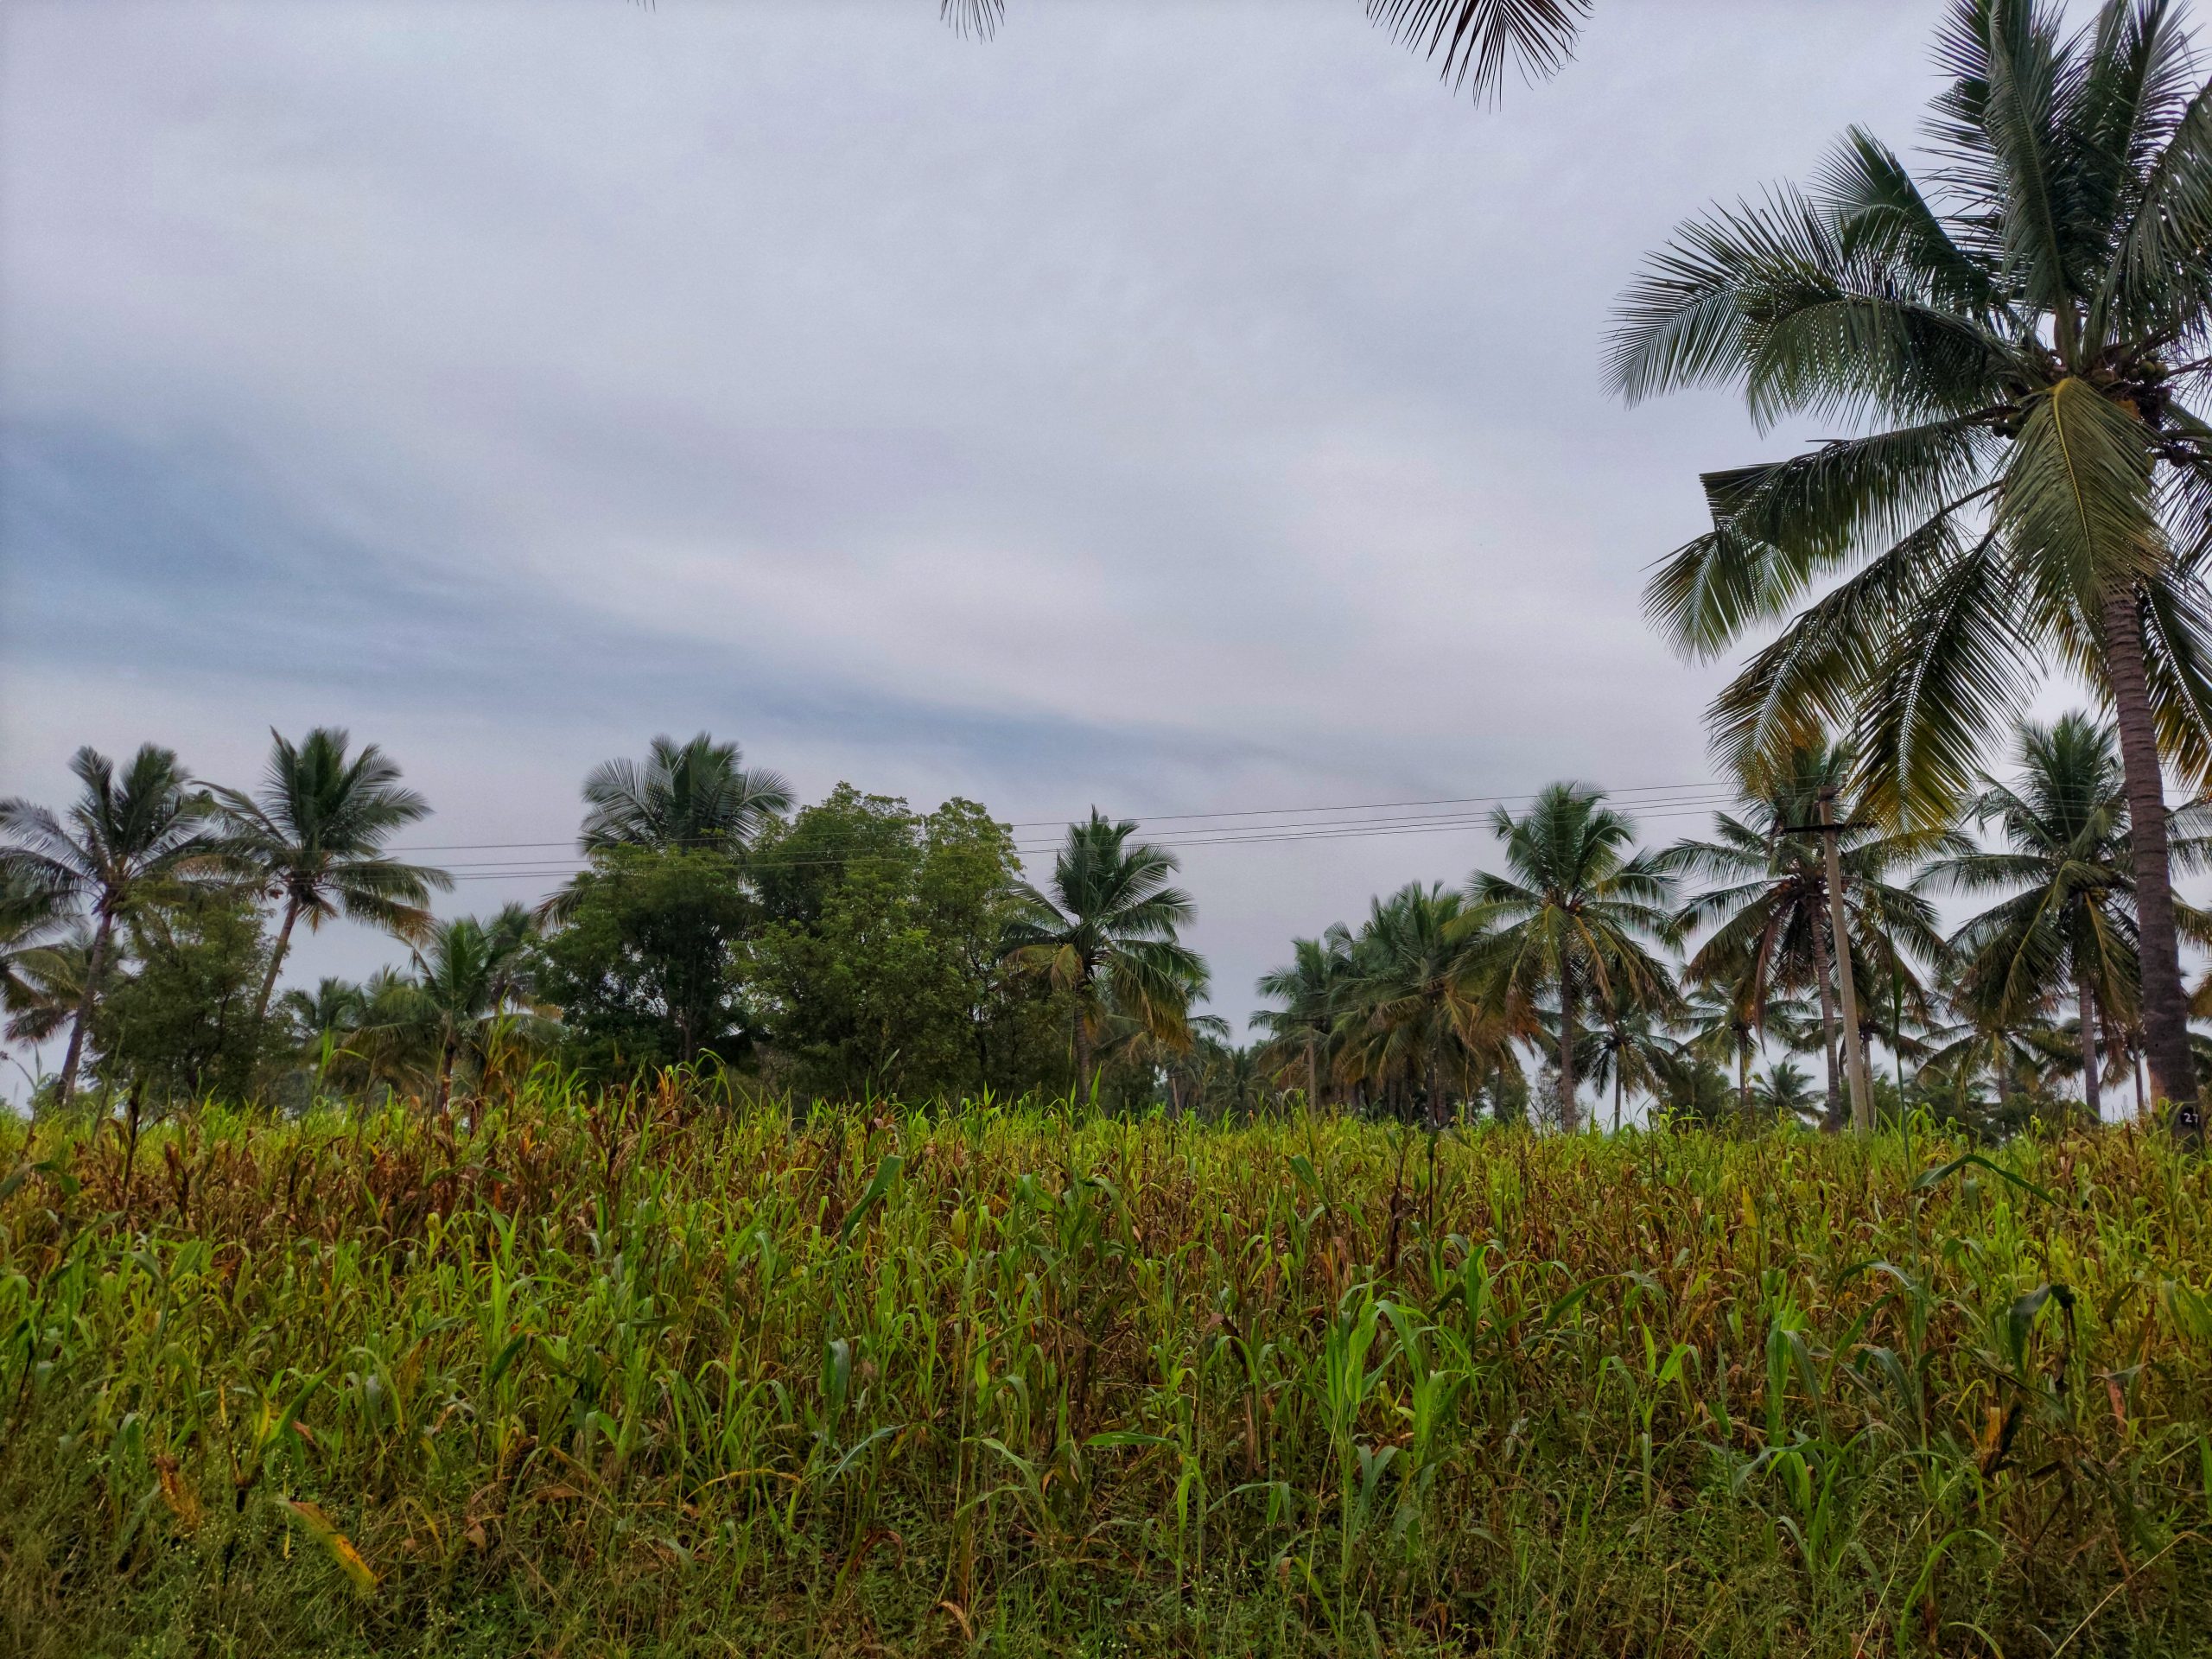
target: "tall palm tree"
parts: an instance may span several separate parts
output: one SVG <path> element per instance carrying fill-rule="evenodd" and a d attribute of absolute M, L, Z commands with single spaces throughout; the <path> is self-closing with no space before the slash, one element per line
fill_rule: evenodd
<path fill-rule="evenodd" d="M 1079 1098 L 1090 1094 L 1093 1049 L 1110 1013 L 1118 1014 L 1165 1041 L 1187 1041 L 1190 1007 L 1205 991 L 1209 976 L 1203 959 L 1179 942 L 1179 932 L 1196 914 L 1191 897 L 1169 880 L 1179 867 L 1173 854 L 1150 843 L 1128 840 L 1138 826 L 1132 821 L 1109 822 L 1095 808 L 1087 821 L 1070 825 L 1047 890 L 1020 883 L 1001 942 L 1001 952 L 1073 995 L 1071 1033 Z"/>
<path fill-rule="evenodd" d="M 1630 1092 L 1656 1094 L 1663 1086 L 1665 1068 L 1683 1046 L 1669 1035 L 1667 1024 L 1687 1010 L 1671 982 L 1664 986 L 1659 1001 L 1637 995 L 1617 977 L 1592 1003 L 1591 1023 L 1582 1037 L 1575 1070 L 1601 1092 L 1610 1090 L 1612 1098 L 1611 1132 L 1621 1129 L 1624 1096 Z"/>
<path fill-rule="evenodd" d="M 252 1015 L 257 1027 L 264 1025 L 295 927 L 303 917 L 311 931 L 340 912 L 410 941 L 421 939 L 432 921 L 427 906 L 430 890 L 450 891 L 453 881 L 443 871 L 394 859 L 385 849 L 391 835 L 429 815 L 429 804 L 417 792 L 399 786 L 399 768 L 373 743 L 348 756 L 348 733 L 340 728 L 315 728 L 297 745 L 271 730 L 272 750 L 257 795 L 218 786 L 213 791 L 226 821 L 220 851 L 223 862 L 259 883 L 270 897 L 282 900 L 282 920 Z"/>
<path fill-rule="evenodd" d="M 1951 942 L 1961 997 L 2012 1021 L 2046 1007 L 2064 986 L 2075 1001 L 2085 1103 L 2094 1115 L 2101 1111 L 2100 1052 L 2107 1025 L 2126 1026 L 2136 1017 L 2139 986 L 2138 933 L 2129 842 L 2128 800 L 2115 741 L 2108 727 L 2075 712 L 2050 725 L 2023 720 L 2017 729 L 2018 780 L 2012 787 L 1987 777 L 1972 810 L 1978 824 L 1998 826 L 2005 849 L 1979 850 L 1938 861 L 1923 872 L 1919 884 L 1964 893 L 2009 895 L 1963 925 Z M 2177 925 L 2191 937 L 2203 938 L 2207 918 L 2177 900 Z M 2195 862 L 2196 842 L 2174 842 L 2177 864 Z"/>
<path fill-rule="evenodd" d="M 1446 80 L 1470 89 L 1478 99 L 1493 98 L 1510 69 L 1530 79 L 1548 78 L 1567 62 L 1581 25 L 1592 10 L 1592 0 L 1363 0 L 1366 14 L 1402 42 L 1440 61 Z M 940 16 L 963 34 L 988 39 L 1004 18 L 1006 0 L 939 0 Z"/>
<path fill-rule="evenodd" d="M 1692 385 L 1740 385 L 1760 425 L 1790 417 L 1847 422 L 1853 431 L 1793 458 L 1707 475 L 1713 527 L 1663 564 L 1648 594 L 1654 621 L 1684 652 L 1716 656 L 1758 624 L 1792 618 L 1713 704 L 1716 741 L 1731 757 L 1770 752 L 1819 728 L 1854 725 L 1872 805 L 1921 823 L 1939 822 L 1972 789 L 1979 752 L 2051 661 L 2086 675 L 2115 707 L 2130 807 L 2131 850 L 2142 938 L 2144 1010 L 2153 1084 L 2171 1100 L 2194 1099 L 2159 772 L 2161 748 L 2195 781 L 2212 772 L 2212 601 L 2201 578 L 2212 547 L 2212 428 L 2187 406 L 2212 368 L 2212 84 L 2197 85 L 2178 0 L 2107 0 L 2072 35 L 2052 0 L 1953 0 L 1936 50 L 1950 83 L 1932 110 L 1930 193 L 1871 133 L 1853 129 L 1811 189 L 1780 188 L 1758 205 L 1713 210 L 1683 228 L 1625 294 L 1611 363 L 1614 386 L 1630 401 Z M 1850 573 L 1808 604 L 1816 584 Z"/>
<path fill-rule="evenodd" d="M 1578 1126 L 1575 1059 L 1581 1009 L 1588 1001 L 1617 996 L 1663 1003 L 1671 993 L 1669 970 L 1646 944 L 1671 944 L 1675 931 L 1667 907 L 1673 893 L 1672 879 L 1646 855 L 1630 853 L 1636 827 L 1628 817 L 1604 804 L 1603 792 L 1565 782 L 1551 785 L 1517 818 L 1502 806 L 1494 810 L 1491 828 L 1503 842 L 1507 875 L 1477 872 L 1468 889 L 1482 925 L 1497 930 L 1483 949 L 1493 989 L 1516 1024 L 1533 1023 L 1533 1012 L 1547 993 L 1556 998 L 1560 1121 L 1570 1131 Z"/>
<path fill-rule="evenodd" d="M 1672 876 L 1707 884 L 1686 901 L 1674 919 L 1683 933 L 1707 932 L 1686 965 L 1687 976 L 1700 985 L 1732 988 L 1746 1014 L 1764 1009 L 1774 995 L 1814 993 L 1821 1012 L 1830 1123 L 1844 1121 L 1838 1050 L 1841 1030 L 1824 841 L 1815 824 L 1821 795 L 1846 779 L 1853 761 L 1848 748 L 1815 736 L 1798 740 L 1775 762 L 1745 777 L 1738 811 L 1717 813 L 1711 839 L 1688 839 L 1656 855 L 1655 867 Z M 1963 854 L 1967 845 L 1948 833 L 1898 833 L 1878 830 L 1847 801 L 1838 835 L 1847 934 L 1855 967 L 1871 985 L 1877 967 L 1904 974 L 1904 950 L 1933 961 L 1943 950 L 1935 907 L 1897 881 L 1930 849 Z"/>
<path fill-rule="evenodd" d="M 113 760 L 88 747 L 79 749 L 70 766 L 83 791 L 65 817 L 22 798 L 0 801 L 0 868 L 13 872 L 14 879 L 51 893 L 57 903 L 89 910 L 92 925 L 79 1002 L 73 1014 L 55 1100 L 65 1109 L 73 1096 L 88 1027 L 102 985 L 117 918 L 143 886 L 207 855 L 211 845 L 205 829 L 213 803 L 192 781 L 172 750 L 149 744 L 142 746 L 118 777 Z"/>
<path fill-rule="evenodd" d="M 704 731 L 680 745 L 664 734 L 654 737 L 643 764 L 622 758 L 604 762 L 589 773 L 582 790 L 588 809 L 580 842 L 587 855 L 620 848 L 745 849 L 772 817 L 791 809 L 796 796 L 788 780 L 772 769 L 744 767 L 739 744 L 716 742 Z"/>
<path fill-rule="evenodd" d="M 536 922 L 524 907 L 510 904 L 487 921 L 466 917 L 435 925 L 415 954 L 412 980 L 377 995 L 375 1017 L 383 1029 L 410 1031 L 433 1041 L 436 1056 L 433 1084 L 433 1110 L 442 1112 L 448 1101 L 458 1062 L 473 1056 L 481 1064 L 494 1030 L 534 1013 L 527 950 L 536 934 Z"/>
<path fill-rule="evenodd" d="M 1372 903 L 1370 918 L 1356 941 L 1338 1026 L 1340 1040 L 1368 1078 L 1421 1089 L 1431 1129 L 1448 1124 L 1450 1084 L 1465 1086 L 1477 1063 L 1503 1046 L 1503 1025 L 1484 996 L 1477 972 L 1484 942 L 1463 894 L 1416 882 Z"/>
<path fill-rule="evenodd" d="M 1261 1053 L 1265 1063 L 1282 1068 L 1295 1063 L 1302 1067 L 1308 1108 L 1324 1104 L 1323 1074 L 1332 1058 L 1332 1039 L 1351 970 L 1351 937 L 1341 924 L 1333 924 L 1319 939 L 1294 939 L 1293 963 L 1260 976 L 1256 988 L 1261 995 L 1278 999 L 1284 1007 L 1255 1012 L 1252 1023 L 1265 1037 Z"/>
<path fill-rule="evenodd" d="M 2078 1046 L 2051 1021 L 2050 1007 L 2007 1010 L 1986 999 L 1986 987 L 1954 987 L 1943 1007 L 1949 1019 L 1931 1026 L 1916 1074 L 1924 1089 L 1958 1089 L 1964 1079 L 1988 1075 L 2000 1109 L 2009 1109 L 2014 1095 L 2024 1085 L 2037 1087 L 2056 1069 L 2054 1063 L 2070 1054 L 2078 1057 Z"/>
<path fill-rule="evenodd" d="M 1808 1075 L 1791 1059 L 1784 1058 L 1771 1064 L 1752 1085 L 1751 1096 L 1758 1115 L 1772 1122 L 1786 1122 L 1795 1119 L 1814 1119 L 1821 1116 L 1821 1103 Z"/>
<path fill-rule="evenodd" d="M 1719 981 L 1700 983 L 1694 980 L 1676 1022 L 1682 1049 L 1716 1064 L 1726 1062 L 1733 1071 L 1737 1083 L 1738 1113 L 1746 1126 L 1754 1121 L 1751 1064 L 1772 1033 L 1791 1049 L 1819 1046 L 1820 1028 L 1816 1012 L 1802 1001 L 1768 986 Z"/>

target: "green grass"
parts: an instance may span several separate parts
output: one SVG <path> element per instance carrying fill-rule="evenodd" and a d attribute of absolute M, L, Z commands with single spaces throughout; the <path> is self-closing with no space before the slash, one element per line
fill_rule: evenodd
<path fill-rule="evenodd" d="M 668 1084 L 607 1099 L 542 1084 L 462 1129 L 403 1116 L 279 1125 L 216 1112 L 143 1143 L 127 1195 L 121 1141 L 1 1131 L 0 1650 L 16 1655 L 543 1654 L 2182 1654 L 2212 1648 L 2212 1174 L 2132 1131 L 2018 1147 L 1925 1180 L 1964 1148 L 1893 1135 L 1867 1145 L 1800 1136 L 1446 1137 L 1320 1118 L 1232 1128 L 976 1108 L 938 1115 L 861 1108 L 802 1122 Z"/>

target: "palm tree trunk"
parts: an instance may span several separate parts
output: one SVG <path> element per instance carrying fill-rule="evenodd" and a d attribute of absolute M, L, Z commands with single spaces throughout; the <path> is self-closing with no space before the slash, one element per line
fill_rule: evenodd
<path fill-rule="evenodd" d="M 300 904 L 296 896 L 288 895 L 285 911 L 255 1007 L 252 1026 L 257 1034 L 263 1029 L 283 964 L 288 953 L 289 941 L 300 912 Z"/>
<path fill-rule="evenodd" d="M 1830 968 L 1830 956 L 1824 918 L 1816 915 L 1809 918 L 1810 938 L 1824 1036 L 1824 1055 L 1826 1065 L 1826 1109 L 1822 1128 L 1832 1132 L 1840 1129 L 1845 1116 L 1840 1083 L 1837 1028 L 1838 1022 Z"/>
<path fill-rule="evenodd" d="M 1620 1132 L 1623 1104 L 1623 1081 L 1620 1053 L 1617 1052 L 1614 1057 L 1612 1132 L 1616 1135 Z"/>
<path fill-rule="evenodd" d="M 1077 1070 L 1077 1104 L 1080 1106 L 1088 1102 L 1090 1092 L 1091 1052 L 1087 1022 L 1082 1009 L 1078 1007 L 1073 1019 L 1072 1042 Z"/>
<path fill-rule="evenodd" d="M 442 1115 L 447 1106 L 457 1046 L 456 1039 L 449 1033 L 442 1039 L 434 1090 L 434 1115 Z"/>
<path fill-rule="evenodd" d="M 2085 1107 L 2092 1119 L 2101 1118 L 2101 1085 L 2096 1003 L 2086 974 L 2077 975 L 2077 988 Z"/>
<path fill-rule="evenodd" d="M 1431 1130 L 1440 1131 L 1446 1124 L 1446 1120 L 1441 1077 L 1440 1063 L 1433 1056 L 1428 1071 L 1427 1119 Z"/>
<path fill-rule="evenodd" d="M 1318 1056 L 1319 1044 L 1310 1039 L 1307 1046 L 1308 1077 L 1307 1106 L 1309 1110 L 1318 1109 L 1320 1104 Z"/>
<path fill-rule="evenodd" d="M 2139 931 L 2143 1023 L 2151 1087 L 2154 1097 L 2175 1103 L 2194 1103 L 2197 1096 L 2178 952 L 2164 785 L 2145 665 L 2142 624 L 2137 593 L 2131 588 L 2112 591 L 2104 601 L 2104 651 L 2107 675 L 2114 702 L 2127 799 Z"/>
<path fill-rule="evenodd" d="M 73 1099 L 91 1018 L 93 1014 L 113 927 L 113 913 L 104 906 L 86 961 L 85 980 L 57 1087 L 57 1106 L 66 1111 Z"/>
<path fill-rule="evenodd" d="M 1558 1101 L 1562 1130 L 1572 1133 L 1579 1128 L 1573 1052 L 1575 1037 L 1574 998 L 1571 982 L 1563 975 L 1560 985 L 1560 1029 Z"/>
<path fill-rule="evenodd" d="M 1748 1129 L 1753 1121 L 1749 1070 L 1750 1049 L 1739 1040 L 1737 1045 L 1738 1077 L 1739 1114 L 1743 1125 Z"/>

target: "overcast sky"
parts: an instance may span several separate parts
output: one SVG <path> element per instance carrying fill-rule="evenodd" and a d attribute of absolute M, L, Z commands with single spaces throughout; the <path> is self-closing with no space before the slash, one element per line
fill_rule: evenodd
<path fill-rule="evenodd" d="M 584 771 L 663 732 L 733 737 L 815 798 L 842 779 L 926 806 L 958 793 L 1017 822 L 1516 794 L 1565 776 L 1626 788 L 1709 779 L 1699 715 L 1719 674 L 1675 661 L 1640 620 L 1644 567 L 1699 529 L 1698 471 L 1784 451 L 1719 396 L 1624 410 L 1604 395 L 1599 362 L 1609 306 L 1641 255 L 1699 207 L 1809 171 L 1851 121 L 1910 143 L 1928 93 L 1934 0 L 1615 0 L 1564 77 L 1478 109 L 1340 0 L 1175 5 L 1016 0 L 996 41 L 957 39 L 925 1 L 199 4 L 14 0 L 0 49 L 0 793 L 60 800 L 73 748 L 168 742 L 204 778 L 249 782 L 275 727 L 337 723 L 387 747 L 438 809 L 416 845 L 563 842 Z M 1472 831 L 1195 848 L 1185 858 L 1222 1012 L 1240 1018 L 1286 945 L 1409 879 L 1459 880 L 1493 849 Z M 449 909 L 538 895 L 551 880 L 486 874 L 561 849 L 441 852 L 472 870 Z M 293 977 L 366 969 L 398 947 L 341 925 L 296 952 Z"/>

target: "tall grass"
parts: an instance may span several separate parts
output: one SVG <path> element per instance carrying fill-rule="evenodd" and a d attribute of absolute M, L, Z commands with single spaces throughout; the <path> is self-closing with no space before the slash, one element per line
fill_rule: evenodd
<path fill-rule="evenodd" d="M 2212 1645 L 2212 1176 L 2158 1141 L 2120 1129 L 1958 1161 L 1965 1148 L 1930 1139 L 1445 1136 L 1317 1117 L 1240 1128 L 1062 1117 L 1028 1109 L 816 1112 L 729 1103 L 677 1080 L 603 1097 L 540 1080 L 463 1129 L 405 1114 L 278 1125 L 214 1112 L 147 1139 L 130 1174 L 118 1138 L 12 1137 L 0 1199 L 0 1649 L 16 1654 L 596 1653 L 2185 1653 Z"/>

